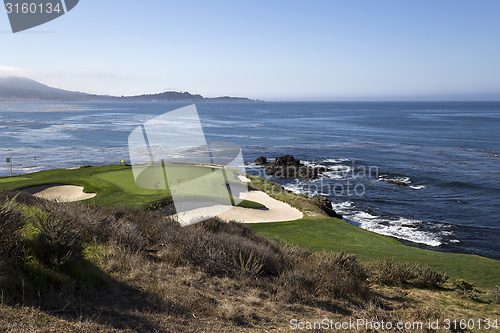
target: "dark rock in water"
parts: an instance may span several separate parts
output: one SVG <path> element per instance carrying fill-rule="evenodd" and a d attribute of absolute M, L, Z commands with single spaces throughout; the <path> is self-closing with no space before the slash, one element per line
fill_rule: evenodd
<path fill-rule="evenodd" d="M 257 165 L 266 165 L 267 163 L 267 161 L 266 157 L 260 157 L 258 158 L 253 162 Z"/>
<path fill-rule="evenodd" d="M 401 227 L 411 228 L 416 229 L 417 227 L 413 225 L 407 224 L 401 224 Z"/>
<path fill-rule="evenodd" d="M 393 180 L 387 180 L 387 183 L 397 185 L 401 187 L 405 187 L 410 186 L 406 183 L 401 181 Z"/>
<path fill-rule="evenodd" d="M 324 167 L 315 167 L 314 169 L 318 171 L 318 173 L 323 173 L 328 171 L 328 168 Z"/>
<path fill-rule="evenodd" d="M 314 179 L 318 178 L 319 173 L 316 169 L 303 166 L 283 166 L 269 165 L 269 163 L 266 167 L 266 174 L 274 176 L 280 178 L 293 178 L 310 179 Z"/>
<path fill-rule="evenodd" d="M 342 215 L 337 213 L 333 210 L 332 203 L 328 198 L 324 197 L 321 197 L 317 200 L 319 200 L 319 206 L 328 216 L 337 218 L 342 219 L 343 217 Z"/>
<path fill-rule="evenodd" d="M 310 179 L 314 179 L 318 178 L 319 174 L 323 172 L 327 171 L 327 169 L 322 167 L 314 168 L 308 167 L 304 165 L 297 159 L 290 155 L 284 155 L 276 158 L 275 162 L 273 162 L 266 164 L 266 174 L 281 178 L 295 178 Z"/>
<path fill-rule="evenodd" d="M 275 165 L 280 166 L 296 166 L 298 167 L 303 166 L 299 160 L 290 155 L 283 155 L 285 156 L 277 157 L 275 162 L 274 163 Z"/>

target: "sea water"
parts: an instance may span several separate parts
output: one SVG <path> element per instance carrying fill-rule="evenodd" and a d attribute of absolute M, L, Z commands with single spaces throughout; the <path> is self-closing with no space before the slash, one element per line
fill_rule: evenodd
<path fill-rule="evenodd" d="M 316 180 L 273 179 L 289 190 L 314 196 L 329 196 L 335 208 L 348 221 L 363 228 L 394 237 L 407 244 L 436 250 L 478 254 L 500 260 L 500 102 L 402 102 L 378 103 L 305 102 L 289 103 L 267 102 L 263 103 L 201 103 L 197 106 L 208 142 L 230 142 L 241 145 L 249 174 L 265 175 L 263 168 L 252 163 L 259 156 L 271 158 L 286 154 L 293 155 L 307 165 L 327 167 L 329 171 Z M 181 103 L 84 103 L 0 102 L 0 176 L 7 176 L 10 169 L 4 158 L 12 156 L 14 174 L 22 174 L 45 169 L 118 163 L 123 159 L 128 160 L 127 137 L 135 127 L 153 117 L 186 105 Z"/>

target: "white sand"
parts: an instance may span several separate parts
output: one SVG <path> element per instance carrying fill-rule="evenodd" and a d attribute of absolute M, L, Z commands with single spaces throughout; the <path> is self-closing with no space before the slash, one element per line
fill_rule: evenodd
<path fill-rule="evenodd" d="M 252 181 L 248 178 L 242 175 L 239 175 L 238 178 L 240 181 L 245 182 L 250 182 Z"/>
<path fill-rule="evenodd" d="M 245 194 L 244 199 L 260 203 L 267 207 L 267 210 L 259 209 L 255 209 L 239 207 L 233 207 L 228 211 L 217 216 L 223 219 L 237 221 L 247 223 L 274 222 L 289 221 L 303 218 L 303 213 L 287 204 L 270 197 L 268 194 L 260 191 L 251 191 Z"/>
<path fill-rule="evenodd" d="M 84 188 L 80 186 L 66 185 L 57 185 L 53 186 L 49 185 L 47 186 L 39 186 L 27 188 L 23 190 L 37 197 L 59 202 L 70 202 L 79 201 L 92 198 L 92 197 L 96 196 L 96 193 L 84 193 L 83 190 Z"/>
<path fill-rule="evenodd" d="M 244 199 L 260 203 L 267 207 L 267 209 L 256 209 L 239 207 L 235 207 L 223 205 L 215 205 L 205 208 L 196 209 L 180 213 L 178 217 L 181 221 L 200 220 L 200 216 L 217 216 L 225 220 L 247 223 L 276 222 L 297 220 L 303 218 L 303 213 L 287 204 L 272 198 L 263 192 L 259 191 L 249 191 L 244 197 Z"/>

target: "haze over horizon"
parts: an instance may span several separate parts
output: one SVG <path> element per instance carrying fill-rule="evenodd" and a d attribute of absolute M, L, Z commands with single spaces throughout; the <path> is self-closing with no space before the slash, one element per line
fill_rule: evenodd
<path fill-rule="evenodd" d="M 177 2 L 153 1 L 147 4 L 112 0 L 104 2 L 85 0 L 69 13 L 51 22 L 28 31 L 12 35 L 5 10 L 0 16 L 0 38 L 2 42 L 2 57 L 0 61 L 0 76 L 18 76 L 27 77 L 56 88 L 106 95 L 135 95 L 173 90 L 197 93 L 207 97 L 228 95 L 267 100 L 406 100 L 416 98 L 460 100 L 470 95 L 500 100 L 500 22 L 497 18 L 500 7 L 500 1 L 486 0 L 481 2 L 444 0 L 437 3 L 427 0 L 409 3 L 392 0 L 347 2 L 339 1 L 319 1 L 315 3 L 292 1 L 237 3 L 191 1 Z"/>

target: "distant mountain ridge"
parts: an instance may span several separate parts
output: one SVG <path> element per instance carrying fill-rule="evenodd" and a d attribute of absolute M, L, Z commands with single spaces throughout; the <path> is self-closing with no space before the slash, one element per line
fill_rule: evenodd
<path fill-rule="evenodd" d="M 15 101 L 37 100 L 48 101 L 125 101 L 148 102 L 245 102 L 258 102 L 260 101 L 242 97 L 231 97 L 227 96 L 212 98 L 206 98 L 198 94 L 192 94 L 188 92 L 182 92 L 170 91 L 154 94 L 146 94 L 134 96 L 123 96 L 119 97 L 106 95 L 98 95 L 71 91 L 50 87 L 29 78 L 17 77 L 0 77 L 0 100 Z"/>

